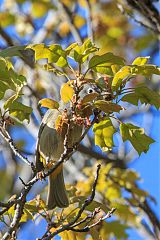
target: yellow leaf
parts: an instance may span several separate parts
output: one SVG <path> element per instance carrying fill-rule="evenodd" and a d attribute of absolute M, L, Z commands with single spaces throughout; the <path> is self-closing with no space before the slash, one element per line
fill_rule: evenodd
<path fill-rule="evenodd" d="M 111 68 L 113 73 L 115 74 L 120 70 L 120 66 L 115 64 L 116 65 L 112 65 Z"/>
<path fill-rule="evenodd" d="M 148 56 L 146 57 L 137 57 L 132 63 L 132 65 L 139 65 L 137 66 L 145 65 L 148 61 L 150 57 Z"/>
<path fill-rule="evenodd" d="M 72 97 L 74 94 L 74 90 L 72 86 L 71 87 L 71 82 L 70 81 L 62 85 L 60 92 L 61 98 L 65 104 L 66 103 L 69 102 L 72 98 Z"/>
<path fill-rule="evenodd" d="M 13 217 L 15 213 L 15 206 L 13 204 L 12 208 L 11 206 L 7 212 L 7 214 L 9 214 Z"/>
<path fill-rule="evenodd" d="M 34 18 L 39 18 L 43 17 L 46 13 L 48 9 L 49 6 L 44 2 L 33 2 L 31 8 L 31 14 L 32 14 Z"/>
<path fill-rule="evenodd" d="M 40 99 L 39 104 L 42 106 L 40 107 L 45 107 L 51 109 L 58 109 L 59 107 L 59 103 L 56 101 L 52 99 L 48 98 L 45 98 L 41 100 Z"/>
<path fill-rule="evenodd" d="M 119 187 L 114 184 L 110 184 L 107 189 L 106 194 L 105 192 L 105 197 L 111 201 L 117 199 L 121 197 L 121 191 Z"/>
<path fill-rule="evenodd" d="M 61 236 L 62 240 L 68 240 L 73 239 L 71 240 L 76 240 L 76 238 L 74 232 L 70 231 L 65 231 L 59 234 Z"/>
<path fill-rule="evenodd" d="M 131 74 L 130 66 L 125 66 L 121 68 L 115 75 L 112 81 L 112 88 L 113 90 L 117 90 L 121 85 L 123 80 Z"/>
<path fill-rule="evenodd" d="M 79 15 L 75 15 L 74 20 L 73 20 L 75 25 L 78 29 L 82 27 L 86 22 L 84 18 Z"/>
<path fill-rule="evenodd" d="M 86 0 L 78 0 L 80 6 L 82 7 L 86 7 Z"/>
<path fill-rule="evenodd" d="M 0 22 L 2 27 L 6 27 L 10 25 L 13 25 L 15 22 L 15 16 L 8 12 L 1 12 L 0 15 Z"/>
<path fill-rule="evenodd" d="M 107 151 L 113 147 L 114 146 L 113 139 L 113 135 L 116 131 L 110 119 L 109 118 L 104 120 L 103 120 L 98 123 L 95 123 L 93 127 L 93 131 L 95 134 L 95 144 L 101 147 L 102 151 Z"/>
<path fill-rule="evenodd" d="M 58 130 L 58 129 L 61 125 L 62 119 L 62 115 L 59 115 L 56 120 L 55 123 L 55 129 Z"/>

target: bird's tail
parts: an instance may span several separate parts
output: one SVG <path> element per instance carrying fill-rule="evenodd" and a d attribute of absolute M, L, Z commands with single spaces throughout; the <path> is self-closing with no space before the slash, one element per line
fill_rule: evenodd
<path fill-rule="evenodd" d="M 48 190 L 47 203 L 48 209 L 52 209 L 56 207 L 56 206 L 62 208 L 68 207 L 69 203 L 65 186 L 63 174 L 63 170 L 62 166 L 60 166 L 60 170 L 58 171 L 58 175 L 57 173 L 56 176 L 54 171 L 49 177 Z"/>

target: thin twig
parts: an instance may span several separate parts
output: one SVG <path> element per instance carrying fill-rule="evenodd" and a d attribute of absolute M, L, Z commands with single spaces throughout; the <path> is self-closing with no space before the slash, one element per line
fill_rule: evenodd
<path fill-rule="evenodd" d="M 32 166 L 32 164 L 28 159 L 28 158 L 22 155 L 17 148 L 14 143 L 12 138 L 10 136 L 8 132 L 4 127 L 0 126 L 0 133 L 3 138 L 7 141 L 14 154 L 17 156 L 23 161 L 30 166 Z"/>
<path fill-rule="evenodd" d="M 99 173 L 101 166 L 102 165 L 98 164 L 97 167 L 95 179 L 93 184 L 91 194 L 82 205 L 74 219 L 72 220 L 68 223 L 64 225 L 58 229 L 54 232 L 52 233 L 48 236 L 43 238 L 43 240 L 47 240 L 51 239 L 58 234 L 66 230 L 72 230 L 72 226 L 74 226 L 74 225 L 80 218 L 82 214 L 86 208 L 93 200 L 95 196 L 95 193 L 98 180 L 99 174 Z"/>
<path fill-rule="evenodd" d="M 4 203 L 0 202 L 0 207 L 4 208 L 0 211 L 0 217 L 2 215 L 7 211 L 16 203 L 16 199 L 13 200 L 8 202 L 9 203 Z"/>
<path fill-rule="evenodd" d="M 93 43 L 94 41 L 94 35 L 92 21 L 92 11 L 91 7 L 90 0 L 86 0 L 86 4 L 87 16 L 87 24 L 88 38 L 90 38 Z"/>
<path fill-rule="evenodd" d="M 80 34 L 78 30 L 73 22 L 72 15 L 68 8 L 60 1 L 58 1 L 58 5 L 61 13 L 61 10 L 64 14 L 63 17 L 64 15 L 68 23 L 72 34 L 76 42 L 80 43 L 81 45 L 82 43 L 82 39 Z M 63 20 L 64 22 L 64 19 Z"/>
<path fill-rule="evenodd" d="M 148 19 L 151 24 L 151 26 L 150 26 L 143 22 L 137 19 L 134 15 L 130 13 L 125 10 L 122 4 L 118 3 L 117 5 L 120 10 L 122 14 L 126 15 L 126 16 L 131 18 L 132 19 L 137 23 L 141 25 L 141 26 L 146 28 L 151 31 L 155 33 L 159 33 L 159 31 L 158 26 L 155 30 L 155 27 L 152 26 L 154 26 L 152 22 L 150 20 L 149 15 L 145 16 L 147 15 L 143 14 L 145 17 L 146 18 Z M 142 11 L 141 13 L 140 9 L 135 9 L 138 10 L 139 10 L 139 11 L 142 15 Z"/>
<path fill-rule="evenodd" d="M 9 228 L 2 238 L 2 240 L 5 240 L 10 239 L 10 238 L 15 231 L 16 234 L 16 231 L 19 226 L 20 221 L 22 216 L 24 207 L 26 200 L 26 196 L 28 193 L 30 189 L 31 188 L 26 188 L 24 192 L 25 193 L 22 193 L 20 197 L 17 201 L 16 207 L 13 219 L 11 223 Z"/>
<path fill-rule="evenodd" d="M 103 161 L 105 164 L 112 163 L 115 167 L 126 168 L 125 163 L 123 160 L 123 159 L 118 158 L 118 156 L 115 156 L 115 158 L 111 157 L 113 158 L 111 158 L 108 153 L 108 155 L 106 154 L 102 154 L 98 152 L 97 152 L 93 149 L 90 147 L 84 146 L 86 145 L 79 144 L 78 149 L 77 149 L 80 153 L 88 155 L 88 156 L 93 158 L 96 159 L 103 160 Z"/>
<path fill-rule="evenodd" d="M 112 208 L 106 215 L 98 219 L 99 220 L 94 223 L 90 225 L 88 225 L 83 228 L 72 228 L 68 229 L 76 232 L 86 232 L 90 231 L 90 229 L 96 226 L 100 223 L 111 217 L 112 215 L 116 210 L 116 208 Z"/>
<path fill-rule="evenodd" d="M 9 46 L 14 46 L 14 43 L 12 39 L 4 30 L 0 25 L 0 34 Z"/>

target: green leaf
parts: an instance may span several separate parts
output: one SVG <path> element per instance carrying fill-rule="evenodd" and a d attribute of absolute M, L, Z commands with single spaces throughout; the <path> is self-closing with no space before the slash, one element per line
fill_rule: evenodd
<path fill-rule="evenodd" d="M 109 52 L 110 53 L 108 53 L 101 55 L 96 55 L 91 58 L 89 62 L 89 69 L 93 69 L 94 71 L 99 72 L 104 74 L 104 73 L 109 75 L 113 75 L 113 73 L 111 67 L 113 65 L 122 65 L 123 67 L 124 63 L 124 59 L 115 55 L 114 54 Z"/>
<path fill-rule="evenodd" d="M 9 111 L 10 114 L 16 118 L 21 121 L 28 120 L 29 123 L 30 119 L 30 116 L 32 112 L 32 108 L 25 105 L 20 102 L 14 101 L 14 103 L 10 106 Z"/>
<path fill-rule="evenodd" d="M 150 57 L 148 56 L 146 57 L 137 57 L 132 63 L 132 65 L 139 65 L 137 66 L 145 65 L 148 61 Z"/>
<path fill-rule="evenodd" d="M 108 76 L 113 76 L 113 72 L 111 66 L 107 67 L 109 66 L 102 65 L 100 66 L 96 66 L 98 67 L 93 68 L 93 70 L 99 73 L 104 74 Z"/>
<path fill-rule="evenodd" d="M 95 93 L 88 94 L 83 97 L 81 104 L 83 105 L 84 103 L 84 105 L 90 102 L 94 102 L 92 101 L 95 100 L 98 96 L 99 94 L 95 92 Z"/>
<path fill-rule="evenodd" d="M 125 66 L 120 69 L 114 76 L 113 80 L 112 81 L 112 89 L 116 91 L 121 86 L 123 81 L 132 76 L 141 75 L 146 77 L 150 77 L 153 74 L 160 75 L 160 68 L 156 67 L 158 66 L 147 64 L 143 65 L 135 65 Z"/>
<path fill-rule="evenodd" d="M 24 85 L 25 85 L 27 81 L 25 77 L 23 75 L 19 75 L 15 72 L 13 71 L 15 70 L 10 69 L 9 72 L 12 82 L 14 82 L 14 83 L 16 87 L 16 92 L 19 92 Z"/>
<path fill-rule="evenodd" d="M 42 106 L 40 107 L 45 107 L 51 109 L 58 109 L 59 107 L 59 103 L 56 101 L 52 99 L 48 98 L 45 98 L 41 100 L 40 99 L 39 104 Z"/>
<path fill-rule="evenodd" d="M 72 43 L 72 44 L 68 46 L 65 50 L 67 54 L 68 56 L 72 50 L 77 46 L 78 46 L 78 43 Z"/>
<path fill-rule="evenodd" d="M 106 113 L 117 112 L 121 112 L 119 111 L 124 109 L 119 105 L 112 102 L 107 101 L 103 100 L 97 100 L 96 102 L 95 100 L 94 106 L 99 109 Z"/>
<path fill-rule="evenodd" d="M 15 85 L 11 78 L 10 73 L 9 71 L 12 67 L 11 63 L 5 59 L 1 57 L 0 58 L 0 70 L 1 68 L 0 75 L 0 83 L 3 82 L 3 85 L 6 85 L 6 89 L 8 85 L 8 89 L 16 90 L 16 86 Z"/>
<path fill-rule="evenodd" d="M 130 103 L 134 105 L 138 106 L 138 103 L 140 100 L 141 104 L 149 104 L 154 105 L 157 109 L 160 108 L 160 95 L 154 91 L 150 89 L 144 84 L 140 84 L 135 88 L 133 93 L 126 94 L 126 95 L 122 97 L 121 101 L 129 102 Z"/>
<path fill-rule="evenodd" d="M 125 66 L 123 67 L 115 74 L 113 79 L 112 82 L 112 89 L 114 90 L 118 90 L 118 89 L 121 85 L 123 80 L 130 76 L 131 76 L 131 71 L 129 66 Z"/>
<path fill-rule="evenodd" d="M 10 114 L 11 115 L 18 119 L 18 120 L 23 121 L 26 119 L 29 123 L 30 115 L 32 112 L 32 108 L 25 105 L 20 102 L 17 101 L 17 100 L 19 96 L 18 95 L 14 95 L 8 99 L 5 103 L 4 105 L 4 109 L 8 109 Z"/>
<path fill-rule="evenodd" d="M 8 98 L 4 104 L 4 109 L 9 109 L 13 102 L 19 97 L 18 94 L 15 94 L 13 95 L 9 98 Z"/>
<path fill-rule="evenodd" d="M 142 128 L 140 128 L 132 124 L 128 123 L 127 124 L 121 123 L 120 126 L 120 133 L 122 137 L 123 141 L 127 141 L 128 140 L 130 141 L 132 145 L 138 153 L 139 155 L 143 152 L 145 152 L 146 153 L 149 149 L 150 144 L 155 142 L 154 141 L 154 140 L 146 135 L 145 136 L 144 129 Z"/>
<path fill-rule="evenodd" d="M 0 81 L 0 100 L 3 99 L 5 93 L 8 88 L 9 90 L 9 85 L 7 83 Z"/>
<path fill-rule="evenodd" d="M 90 39 L 87 39 L 81 46 L 77 44 L 72 44 L 66 49 L 67 53 L 71 53 L 70 54 L 69 56 L 75 60 L 77 62 L 81 64 L 84 63 L 90 54 L 98 50 L 98 48 L 92 43 Z"/>
<path fill-rule="evenodd" d="M 55 62 L 57 66 L 61 67 L 64 68 L 62 67 L 67 67 L 68 65 L 67 59 L 67 55 L 65 51 L 65 50 L 62 49 L 61 45 L 57 44 L 54 44 L 49 47 L 49 48 L 52 52 L 53 53 L 55 58 L 57 57 L 58 58 L 57 62 L 56 60 L 54 61 L 53 59 L 53 62 Z"/>
<path fill-rule="evenodd" d="M 43 59 L 47 59 L 48 61 L 48 63 L 54 63 L 58 66 L 60 67 L 64 67 L 68 66 L 67 58 L 67 54 L 66 53 L 59 44 L 54 44 L 49 47 L 42 43 L 42 44 L 29 45 L 25 48 L 29 48 L 35 51 L 35 60 Z"/>
<path fill-rule="evenodd" d="M 20 75 L 19 75 L 15 72 L 14 72 L 12 64 L 7 60 L 1 57 L 0 58 L 0 67 L 1 71 L 0 72 L 0 87 L 1 85 L 0 92 L 0 98 L 3 98 L 4 95 L 6 90 L 9 89 L 10 89 L 16 92 L 19 92 L 23 86 L 26 82 L 26 78 L 24 76 Z"/>
<path fill-rule="evenodd" d="M 98 49 L 92 42 L 90 39 L 87 39 L 83 44 L 81 47 L 82 57 L 82 63 L 86 61 L 87 57 L 92 53 L 97 51 Z"/>
<path fill-rule="evenodd" d="M 14 47 L 9 47 L 5 49 L 0 51 L 0 56 L 3 57 L 11 57 L 16 56 L 23 57 L 21 53 L 22 50 L 25 50 L 26 46 L 12 46 Z"/>
<path fill-rule="evenodd" d="M 150 77 L 153 74 L 160 75 L 160 69 L 159 67 L 155 65 L 146 64 L 144 65 L 138 66 L 136 65 L 130 66 L 131 72 L 133 76 L 136 75 L 141 75 L 146 77 Z"/>
<path fill-rule="evenodd" d="M 34 50 L 35 52 L 35 60 L 43 59 L 44 58 L 48 59 L 49 62 L 53 62 L 52 61 L 53 56 L 51 50 L 46 47 L 45 44 L 42 43 L 42 44 L 29 45 L 25 48 L 28 49 L 28 48 Z M 56 60 L 58 60 L 57 58 Z"/>
<path fill-rule="evenodd" d="M 108 118 L 105 120 L 103 120 L 98 123 L 95 123 L 93 127 L 93 131 L 95 135 L 95 144 L 99 146 L 102 150 L 103 151 L 105 151 L 112 148 L 114 146 L 113 139 L 113 135 L 116 131 L 110 119 Z"/>

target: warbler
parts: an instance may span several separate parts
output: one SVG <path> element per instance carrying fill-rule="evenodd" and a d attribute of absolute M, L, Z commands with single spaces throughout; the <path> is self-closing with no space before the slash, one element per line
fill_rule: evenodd
<path fill-rule="evenodd" d="M 64 151 L 64 140 L 66 132 L 66 128 L 62 128 L 62 131 L 57 131 L 56 126 L 56 121 L 60 113 L 57 109 L 50 109 L 45 113 L 39 130 L 36 151 L 36 166 L 38 171 L 50 168 L 59 159 L 61 155 Z M 68 206 L 69 202 L 65 186 L 63 172 L 63 163 L 49 176 L 48 186 L 47 205 L 48 209 L 52 209 L 56 207 L 64 208 Z M 68 139 L 68 147 L 73 147 L 74 144 L 78 142 L 82 133 L 83 126 L 72 122 L 71 123 Z M 88 94 L 95 92 L 100 93 L 100 89 L 94 84 L 85 84 L 82 90 L 79 95 L 81 101 Z M 65 104 L 61 102 L 60 106 L 63 110 L 65 108 Z"/>

